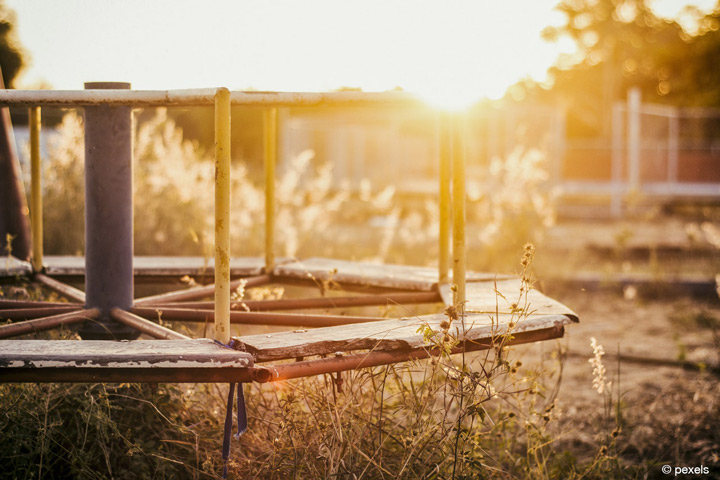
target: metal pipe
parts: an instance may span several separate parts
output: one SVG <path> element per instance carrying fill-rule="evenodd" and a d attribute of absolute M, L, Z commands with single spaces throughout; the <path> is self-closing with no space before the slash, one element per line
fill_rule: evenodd
<path fill-rule="evenodd" d="M 134 286 L 133 255 L 132 137 L 132 108 L 125 106 L 95 105 L 84 108 L 85 140 L 85 280 L 86 306 L 100 308 L 101 316 L 98 322 L 84 325 L 79 332 L 81 338 L 103 340 L 135 338 L 139 332 L 112 321 L 109 316 L 110 309 L 117 307 L 125 309 L 132 307 Z M 130 89 L 130 84 L 122 82 L 85 83 L 85 89 Z"/>
<path fill-rule="evenodd" d="M 245 308 L 257 312 L 287 310 L 339 308 L 369 306 L 386 306 L 411 304 L 434 303 L 443 302 L 438 292 L 415 292 L 411 293 L 401 293 L 378 295 L 370 295 L 339 297 L 323 297 L 313 298 L 246 301 L 231 301 L 231 311 Z M 175 308 L 210 309 L 214 306 L 212 302 L 186 302 L 180 303 L 154 304 L 158 308 Z"/>
<path fill-rule="evenodd" d="M 238 324 L 295 326 L 304 327 L 324 327 L 386 320 L 385 318 L 352 316 L 300 314 L 260 312 L 249 312 L 231 311 L 229 315 L 229 323 Z M 156 318 L 160 313 L 165 320 L 197 322 L 211 322 L 215 317 L 213 310 L 187 309 L 180 308 L 136 307 L 131 310 L 134 314 L 147 318 Z"/>
<path fill-rule="evenodd" d="M 465 236 L 466 218 L 465 203 L 466 199 L 465 186 L 465 158 L 466 122 L 463 114 L 459 113 L 453 118 L 452 133 L 452 191 L 453 213 L 453 282 L 457 287 L 454 303 L 462 308 L 466 298 L 466 253 Z"/>
<path fill-rule="evenodd" d="M 34 279 L 47 287 L 69 299 L 84 304 L 86 301 L 86 297 L 84 292 L 71 286 L 40 273 L 35 273 Z"/>
<path fill-rule="evenodd" d="M 19 160 L 15 146 L 16 145 L 10 113 L 8 107 L 0 107 L 0 250 L 2 256 L 11 250 L 14 257 L 23 260 L 30 260 L 31 254 L 31 231 L 28 216 L 28 208 Z M 0 89 L 5 89 L 0 71 Z"/>
<path fill-rule="evenodd" d="M 41 116 L 41 108 L 36 106 L 29 109 L 30 156 L 31 164 L 31 200 L 32 260 L 33 270 L 37 272 L 42 271 L 43 267 L 43 211 L 42 188 L 42 170 L 40 148 Z"/>
<path fill-rule="evenodd" d="M 119 368 L 111 367 L 77 367 L 41 368 L 0 368 L 0 383 L 21 383 L 25 382 L 40 383 L 95 383 L 99 382 L 108 383 L 223 383 L 236 382 L 247 383 L 255 381 L 265 383 L 272 376 L 265 367 L 249 367 L 245 368 L 229 367 L 192 367 L 186 368 L 166 367 L 123 367 Z"/>
<path fill-rule="evenodd" d="M 188 300 L 195 300 L 212 296 L 215 291 L 215 284 L 211 285 L 164 293 L 146 297 L 139 299 L 134 302 L 134 306 L 147 306 L 172 302 L 182 302 Z M 230 291 L 236 290 L 243 282 L 246 289 L 269 284 L 273 281 L 270 275 L 258 275 L 260 276 L 248 277 L 230 282 Z"/>
<path fill-rule="evenodd" d="M 28 107 L 37 105 L 64 107 L 99 106 L 129 106 L 138 107 L 161 106 L 214 106 L 216 89 L 162 90 L 130 90 L 116 89 L 102 90 L 91 88 L 83 90 L 0 90 L 0 105 L 24 106 Z M 374 105 L 378 104 L 389 105 L 424 105 L 417 97 L 405 92 L 255 92 L 233 91 L 230 96 L 230 104 L 238 106 L 289 106 Z"/>
<path fill-rule="evenodd" d="M 71 312 L 79 310 L 83 307 L 78 305 L 74 306 L 70 305 L 66 306 L 59 304 L 53 307 L 20 308 L 5 310 L 0 310 L 0 320 L 25 320 L 34 319 L 51 315 Z"/>
<path fill-rule="evenodd" d="M 189 340 L 191 338 L 138 316 L 118 308 L 113 308 L 110 312 L 110 317 L 121 323 L 134 329 L 158 339 L 175 340 Z"/>
<path fill-rule="evenodd" d="M 12 300 L 0 299 L 0 308 L 5 309 L 13 309 L 36 308 L 48 307 L 61 306 L 69 306 L 82 307 L 82 305 L 78 303 L 62 303 L 56 302 L 34 301 Z"/>
<path fill-rule="evenodd" d="M 63 326 L 98 318 L 100 311 L 96 308 L 82 310 L 75 312 L 65 313 L 57 315 L 0 326 L 0 338 L 8 338 L 51 329 Z"/>
<path fill-rule="evenodd" d="M 449 282 L 450 259 L 450 237 L 452 204 L 451 195 L 451 153 L 450 119 L 448 114 L 441 114 L 439 117 L 439 159 L 439 258 L 438 262 L 439 270 L 439 284 L 445 284 Z"/>
<path fill-rule="evenodd" d="M 215 338 L 225 344 L 229 343 L 230 337 L 230 230 L 230 126 L 231 119 L 230 94 L 227 88 L 219 88 L 215 94 L 215 243 L 215 323 Z"/>
<path fill-rule="evenodd" d="M 275 264 L 275 214 L 276 210 L 275 193 L 275 176 L 277 157 L 277 108 L 272 107 L 264 110 L 264 154 L 265 176 L 265 272 L 271 272 Z"/>

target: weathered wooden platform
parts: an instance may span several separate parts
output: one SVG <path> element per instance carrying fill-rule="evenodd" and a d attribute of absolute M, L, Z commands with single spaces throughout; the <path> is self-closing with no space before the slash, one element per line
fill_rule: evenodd
<path fill-rule="evenodd" d="M 574 321 L 578 321 L 578 316 L 566 306 L 534 289 L 521 293 L 521 279 L 504 277 L 504 279 L 475 283 L 466 283 L 466 298 L 465 311 L 469 314 L 506 314 L 513 313 L 517 315 L 525 313 L 533 316 L 542 315 L 566 315 Z M 450 285 L 440 285 L 439 291 L 445 305 L 453 305 L 453 295 Z"/>
<path fill-rule="evenodd" d="M 264 362 L 318 355 L 343 354 L 359 350 L 380 351 L 402 351 L 434 347 L 436 343 L 428 342 L 422 330 L 429 328 L 438 335 L 442 335 L 441 323 L 448 318 L 442 314 L 394 319 L 375 322 L 313 329 L 303 329 L 292 331 L 259 335 L 232 337 L 244 350 L 252 354 L 257 362 Z M 562 337 L 564 326 L 574 321 L 570 315 L 538 315 L 519 320 L 515 317 L 515 325 L 511 327 L 512 319 L 510 315 L 501 315 L 498 319 L 487 315 L 471 314 L 466 317 L 464 323 L 457 321 L 451 325 L 450 334 L 462 342 L 490 345 L 494 341 L 499 342 L 501 336 L 508 334 L 514 335 L 536 333 L 533 339 L 536 341 Z"/>
<path fill-rule="evenodd" d="M 85 378 L 89 381 L 141 381 L 154 378 L 158 381 L 188 381 L 201 382 L 220 377 L 232 377 L 233 371 L 253 367 L 254 361 L 250 354 L 236 351 L 220 345 L 209 339 L 190 340 L 139 340 L 133 341 L 11 340 L 0 340 L 0 382 L 23 381 L 32 381 L 33 373 L 47 381 L 61 382 L 70 376 L 74 378 Z"/>
<path fill-rule="evenodd" d="M 13 277 L 27 275 L 32 272 L 32 268 L 29 262 L 22 261 L 12 256 L 0 257 L 0 278 L 5 277 Z"/>
<path fill-rule="evenodd" d="M 147 277 L 160 278 L 165 277 L 200 276 L 205 275 L 212 278 L 214 271 L 214 258 L 180 256 L 135 256 L 133 262 L 135 275 L 139 277 Z M 81 256 L 44 256 L 45 274 L 56 277 L 83 277 L 85 272 L 85 258 Z M 264 259 L 257 257 L 236 257 L 231 259 L 231 276 L 238 277 L 259 275 L 264 267 Z M 30 264 L 11 257 L 9 264 L 5 266 L 5 259 L 0 259 L 0 276 L 28 275 L 33 272 Z"/>
<path fill-rule="evenodd" d="M 378 287 L 394 289 L 420 291 L 431 291 L 438 285 L 438 268 L 412 266 L 392 264 L 380 264 L 348 261 L 316 257 L 305 260 L 291 262 L 276 266 L 272 273 L 277 277 L 283 278 L 324 282 L 335 282 L 339 284 Z M 478 273 L 467 273 L 467 281 L 471 282 L 491 280 L 497 278 L 498 274 Z M 511 278 L 505 275 L 499 275 L 500 278 Z"/>
<path fill-rule="evenodd" d="M 157 382 L 269 381 L 398 362 L 437 354 L 439 342 L 448 334 L 457 344 L 456 351 L 467 351 L 560 338 L 566 325 L 578 321 L 577 315 L 565 306 L 534 289 L 526 290 L 519 279 L 506 275 L 469 272 L 466 287 L 465 317 L 451 319 L 444 313 L 388 319 L 246 312 L 235 312 L 231 314 L 260 317 L 251 323 L 287 324 L 289 315 L 301 326 L 303 321 L 319 326 L 274 333 L 233 337 L 233 350 L 205 339 L 185 340 L 113 342 L 81 341 L 0 341 L 0 381 L 84 381 Z M 455 306 L 450 285 L 437 285 L 437 269 L 399 265 L 375 264 L 319 258 L 292 261 L 276 266 L 271 273 L 254 277 L 261 285 L 271 281 L 279 283 L 301 281 L 323 288 L 334 281 L 341 287 L 374 288 L 401 296 L 397 291 L 425 292 L 429 303 L 437 303 L 441 298 L 446 307 Z M 177 276 L 201 267 L 198 258 L 188 262 L 187 257 L 137 257 L 136 271 L 157 276 Z M 263 260 L 258 258 L 234 258 L 235 274 L 244 277 L 261 273 Z M 71 260 L 64 259 L 47 270 L 59 275 L 79 275 L 83 272 L 81 256 Z M 211 311 L 176 308 L 160 306 L 169 319 L 188 311 L 192 317 L 213 315 Z M 194 288 L 206 296 L 212 293 L 212 286 Z M 254 363 L 278 362 L 282 364 L 257 367 Z M 344 299 L 349 303 L 352 299 L 372 296 L 361 295 Z M 303 359 L 289 364 L 281 361 Z"/>
<path fill-rule="evenodd" d="M 466 309 L 468 313 L 463 322 L 457 320 L 452 323 L 449 332 L 460 342 L 486 344 L 503 335 L 522 335 L 535 341 L 563 336 L 564 326 L 578 321 L 577 315 L 567 307 L 535 290 L 521 293 L 519 279 L 507 279 L 502 281 L 488 280 L 468 284 Z M 433 314 L 322 328 L 298 330 L 260 335 L 234 337 L 235 341 L 246 351 L 252 353 L 258 362 L 269 361 L 315 355 L 324 355 L 362 350 L 385 351 L 432 348 L 434 343 L 428 342 L 424 331 L 428 328 L 437 333 L 442 331 L 440 324 L 449 318 L 444 314 Z M 452 293 L 449 286 L 440 286 L 445 305 L 452 305 Z"/>

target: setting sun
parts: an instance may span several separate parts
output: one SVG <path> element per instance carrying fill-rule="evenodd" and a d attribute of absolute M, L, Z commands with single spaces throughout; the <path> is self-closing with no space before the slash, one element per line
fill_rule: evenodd
<path fill-rule="evenodd" d="M 420 95 L 434 105 L 458 108 L 484 97 L 497 98 L 503 95 L 507 86 L 527 76 L 542 80 L 561 47 L 540 40 L 540 32 L 546 25 L 559 22 L 558 13 L 552 10 L 555 0 L 532 2 L 435 2 L 419 5 L 415 2 L 371 2 L 311 2 L 279 1 L 255 3 L 222 1 L 210 2 L 207 8 L 195 2 L 62 2 L 9 2 L 18 14 L 18 32 L 32 54 L 31 68 L 20 81 L 27 86 L 45 82 L 58 89 L 81 89 L 83 82 L 97 79 L 130 81 L 136 89 L 171 89 L 224 85 L 236 90 L 321 91 L 349 87 L 373 92 L 400 88 Z"/>

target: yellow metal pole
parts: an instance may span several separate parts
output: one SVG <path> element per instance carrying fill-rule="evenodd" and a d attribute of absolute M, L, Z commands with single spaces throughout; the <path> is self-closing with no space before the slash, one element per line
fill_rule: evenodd
<path fill-rule="evenodd" d="M 226 344 L 230 342 L 230 174 L 230 123 L 231 115 L 229 90 L 225 88 L 219 88 L 215 94 L 215 262 L 215 312 L 214 316 L 215 334 L 216 339 Z"/>
<path fill-rule="evenodd" d="M 42 181 L 40 147 L 41 115 L 41 110 L 39 106 L 29 108 L 30 151 L 31 159 L 31 207 L 32 251 L 32 262 L 33 270 L 37 272 L 41 271 L 43 267 L 43 215 L 42 192 Z"/>
<path fill-rule="evenodd" d="M 440 114 L 438 119 L 439 125 L 439 221 L 439 284 L 445 284 L 449 282 L 450 259 L 450 239 L 451 217 L 451 155 L 450 118 L 448 114 Z"/>
<path fill-rule="evenodd" d="M 275 262 L 275 213 L 276 209 L 275 194 L 275 173 L 277 157 L 277 108 L 274 107 L 264 110 L 264 153 L 265 175 L 265 264 L 266 272 L 270 272 L 274 266 Z"/>
<path fill-rule="evenodd" d="M 466 298 L 465 280 L 466 276 L 466 254 L 465 233 L 466 221 L 465 198 L 465 170 L 466 120 L 463 114 L 459 113 L 453 118 L 452 127 L 452 155 L 453 159 L 452 166 L 453 228 L 453 282 L 457 287 L 455 303 L 463 306 Z"/>

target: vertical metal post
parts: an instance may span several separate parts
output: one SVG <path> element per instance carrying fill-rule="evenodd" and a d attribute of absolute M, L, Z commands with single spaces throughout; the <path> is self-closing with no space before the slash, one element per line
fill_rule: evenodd
<path fill-rule="evenodd" d="M 31 167 L 31 202 L 32 262 L 33 270 L 37 272 L 41 271 L 43 267 L 43 214 L 42 191 L 42 177 L 40 151 L 41 111 L 39 106 L 29 108 L 30 153 Z"/>
<path fill-rule="evenodd" d="M 439 259 L 438 263 L 439 269 L 439 283 L 444 284 L 449 282 L 450 259 L 450 236 L 452 204 L 451 197 L 451 138 L 450 117 L 446 114 L 440 114 L 438 118 L 438 132 L 439 180 Z"/>
<path fill-rule="evenodd" d="M 8 107 L 0 107 L 0 255 L 5 255 L 9 250 L 17 258 L 24 260 L 30 259 L 31 253 L 31 235 L 28 218 L 28 206 L 15 144 L 11 119 Z M 5 89 L 0 70 L 0 89 Z"/>
<path fill-rule="evenodd" d="M 275 187 L 275 183 L 277 155 L 277 108 L 272 107 L 264 110 L 264 154 L 265 176 L 265 271 L 269 273 L 273 269 L 275 262 L 275 214 L 276 210 Z"/>
<path fill-rule="evenodd" d="M 229 344 L 230 338 L 230 192 L 230 123 L 231 119 L 230 96 L 229 90 L 225 88 L 219 88 L 215 95 L 215 264 L 215 309 L 214 316 L 215 338 L 225 344 Z"/>
<path fill-rule="evenodd" d="M 465 169 L 466 121 L 464 114 L 459 113 L 454 116 L 452 124 L 452 189 L 453 231 L 453 282 L 457 287 L 455 303 L 463 306 L 466 298 L 465 280 L 466 276 L 466 253 L 465 236 L 466 216 L 465 203 L 466 199 L 465 186 Z"/>
<path fill-rule="evenodd" d="M 128 309 L 132 307 L 134 286 L 133 267 L 133 208 L 132 185 L 132 112 L 130 106 L 89 106 L 84 109 L 85 123 L 85 238 L 86 260 L 85 290 L 87 308 L 99 308 L 101 314 L 97 322 L 85 322 L 79 333 L 85 339 L 115 339 L 136 338 L 139 334 L 136 330 L 113 321 L 108 314 L 112 308 Z M 85 82 L 85 89 L 130 89 L 130 84 L 123 82 Z"/>
<path fill-rule="evenodd" d="M 628 93 L 628 164 L 629 178 L 630 188 L 637 192 L 640 188 L 640 161 L 641 121 L 640 117 L 641 101 L 641 90 L 637 87 L 632 87 Z"/>

